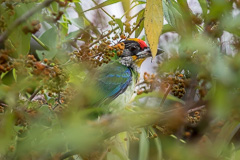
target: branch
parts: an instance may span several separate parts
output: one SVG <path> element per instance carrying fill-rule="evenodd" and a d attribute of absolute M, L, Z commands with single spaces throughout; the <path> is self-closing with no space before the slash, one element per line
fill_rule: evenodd
<path fill-rule="evenodd" d="M 33 101 L 32 100 L 43 87 L 42 86 L 40 87 L 33 93 L 29 99 L 29 101 Z"/>
<path fill-rule="evenodd" d="M 207 106 L 203 105 L 189 110 L 187 112 L 188 114 L 202 109 L 206 107 Z"/>
<path fill-rule="evenodd" d="M 129 34 L 127 38 L 130 38 L 131 34 L 139 27 L 141 23 L 144 19 L 144 17 L 142 17 L 139 22 L 133 29 Z"/>
<path fill-rule="evenodd" d="M 96 44 L 102 39 L 108 36 L 120 27 L 117 27 L 115 28 L 110 32 L 104 35 L 102 35 L 94 42 L 89 45 L 89 48 L 93 46 L 95 44 Z"/>
<path fill-rule="evenodd" d="M 101 7 L 100 9 L 106 14 L 113 20 L 115 20 L 108 12 Z M 92 0 L 96 6 L 99 5 L 95 0 Z"/>
<path fill-rule="evenodd" d="M 48 6 L 54 1 L 56 0 L 47 0 L 45 1 L 36 7 L 31 9 L 20 17 L 13 22 L 12 25 L 9 26 L 8 29 L 5 30 L 0 36 L 0 43 L 3 43 L 10 35 L 15 28 L 20 25 L 29 18 L 42 9 Z"/>
<path fill-rule="evenodd" d="M 172 88 L 172 84 L 170 84 L 170 85 L 165 93 L 160 105 L 161 108 L 164 103 L 166 99 Z"/>
<path fill-rule="evenodd" d="M 90 124 L 92 128 L 96 128 L 96 134 L 101 136 L 103 141 L 104 140 L 122 132 L 144 127 L 154 124 L 157 122 L 160 123 L 167 121 L 167 120 L 173 118 L 167 114 L 176 111 L 174 110 L 170 110 L 163 112 L 162 112 L 158 110 L 157 111 L 153 109 L 154 110 L 144 110 L 132 113 L 132 112 L 128 114 L 125 113 L 116 115 L 107 115 L 100 118 L 100 120 L 95 121 L 91 123 Z M 77 148 L 79 149 L 73 149 L 70 151 L 63 154 L 63 155 L 58 159 L 63 160 L 72 156 L 76 154 L 81 154 L 81 149 Z M 95 142 L 98 143 L 102 143 L 102 141 L 98 141 L 100 142 Z M 107 132 L 102 132 L 102 131 L 106 131 Z"/>
<path fill-rule="evenodd" d="M 59 160 L 63 160 L 72 156 L 78 153 L 78 151 L 77 150 L 74 150 L 67 152 L 64 154 L 60 156 Z"/>

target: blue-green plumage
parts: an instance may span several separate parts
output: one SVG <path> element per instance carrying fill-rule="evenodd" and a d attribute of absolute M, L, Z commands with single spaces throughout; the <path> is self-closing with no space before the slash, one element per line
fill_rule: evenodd
<path fill-rule="evenodd" d="M 126 91 L 126 89 L 136 81 L 136 74 L 131 68 L 126 66 L 116 61 L 113 62 L 105 65 L 98 70 L 97 75 L 98 73 L 96 85 L 97 90 L 95 95 L 96 97 L 96 103 L 101 104 L 107 104 L 118 97 L 120 95 Z"/>
<path fill-rule="evenodd" d="M 137 39 L 132 39 L 124 41 L 125 47 L 121 55 L 115 55 L 115 59 L 111 62 L 99 68 L 96 73 L 94 81 L 95 85 L 95 92 L 93 100 L 90 104 L 97 106 L 107 106 L 110 111 L 113 111 L 117 109 L 122 109 L 130 101 L 132 96 L 134 92 L 135 86 L 138 76 L 138 71 L 141 64 L 145 58 L 151 56 L 150 50 L 147 46 L 144 41 Z"/>

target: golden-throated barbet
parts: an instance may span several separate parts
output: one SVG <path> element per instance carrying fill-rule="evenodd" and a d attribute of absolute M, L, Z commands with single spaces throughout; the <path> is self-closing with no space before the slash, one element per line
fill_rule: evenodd
<path fill-rule="evenodd" d="M 98 75 L 96 79 L 97 91 L 95 101 L 96 103 L 107 104 L 109 105 L 109 109 L 113 111 L 114 110 L 122 108 L 130 101 L 135 89 L 136 83 L 138 79 L 141 65 L 145 59 L 152 56 L 150 48 L 147 45 L 143 40 L 135 38 L 130 38 L 123 41 L 124 45 L 123 52 L 117 56 L 116 60 L 113 61 L 99 68 Z M 158 48 L 158 55 L 164 51 Z"/>

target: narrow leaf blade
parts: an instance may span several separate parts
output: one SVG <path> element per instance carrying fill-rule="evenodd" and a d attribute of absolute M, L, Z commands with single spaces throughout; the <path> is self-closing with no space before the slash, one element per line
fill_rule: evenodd
<path fill-rule="evenodd" d="M 84 11 L 85 12 L 92 10 L 98 9 L 112 4 L 120 2 L 122 0 L 110 0 L 106 1 L 96 6 Z"/>
<path fill-rule="evenodd" d="M 149 148 L 149 140 L 147 138 L 147 134 L 145 130 L 144 129 L 140 130 L 142 131 L 142 133 L 140 137 L 139 153 L 139 160 L 148 160 Z"/>
<path fill-rule="evenodd" d="M 144 25 L 147 39 L 149 43 L 151 51 L 152 51 L 152 57 L 154 58 L 156 56 L 158 47 L 159 37 L 161 33 L 163 26 L 163 13 L 162 0 L 148 0 L 146 4 L 145 14 L 145 18 Z"/>
<path fill-rule="evenodd" d="M 135 33 L 135 37 L 139 37 L 139 36 L 141 33 L 143 29 L 144 25 L 144 19 L 136 30 Z M 143 17 L 144 17 L 144 13 L 145 9 L 141 10 L 138 14 L 138 15 L 136 23 L 138 24 Z"/>

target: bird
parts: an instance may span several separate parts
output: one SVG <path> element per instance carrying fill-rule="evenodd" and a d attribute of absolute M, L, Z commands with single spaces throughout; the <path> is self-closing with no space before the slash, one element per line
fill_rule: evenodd
<path fill-rule="evenodd" d="M 147 45 L 143 40 L 135 38 L 130 38 L 123 41 L 125 47 L 124 48 L 122 54 L 118 55 L 116 60 L 102 66 L 97 72 L 96 84 L 95 100 L 92 102 L 101 106 L 107 106 L 107 110 L 110 112 L 120 110 L 122 110 L 131 99 L 135 89 L 137 81 L 138 81 L 140 73 L 140 69 L 141 65 L 145 59 L 152 56 L 150 48 Z M 158 49 L 158 53 L 156 54 L 160 54 L 164 51 L 162 49 Z"/>
<path fill-rule="evenodd" d="M 140 68 L 145 59 L 152 56 L 151 50 L 148 46 L 143 40 L 135 38 L 130 38 L 123 41 L 124 47 L 120 55 L 115 53 L 113 60 L 108 63 L 103 65 L 97 69 L 93 77 L 88 78 L 86 81 L 86 85 L 91 86 L 90 89 L 89 95 L 91 99 L 89 100 L 90 104 L 87 104 L 87 107 L 98 107 L 97 110 L 91 110 L 90 114 L 88 115 L 90 119 L 100 120 L 109 114 L 113 113 L 118 114 L 125 110 L 124 108 L 128 105 L 134 93 L 136 86 L 138 80 L 140 76 Z M 122 132 L 115 135 L 108 140 L 112 142 L 111 143 L 110 147 L 113 151 L 106 154 L 107 159 L 128 159 L 129 142 L 124 139 L 129 138 L 128 132 Z M 162 54 L 163 50 L 159 48 L 157 54 Z M 127 153 L 125 154 L 118 154 L 116 153 Z"/>

